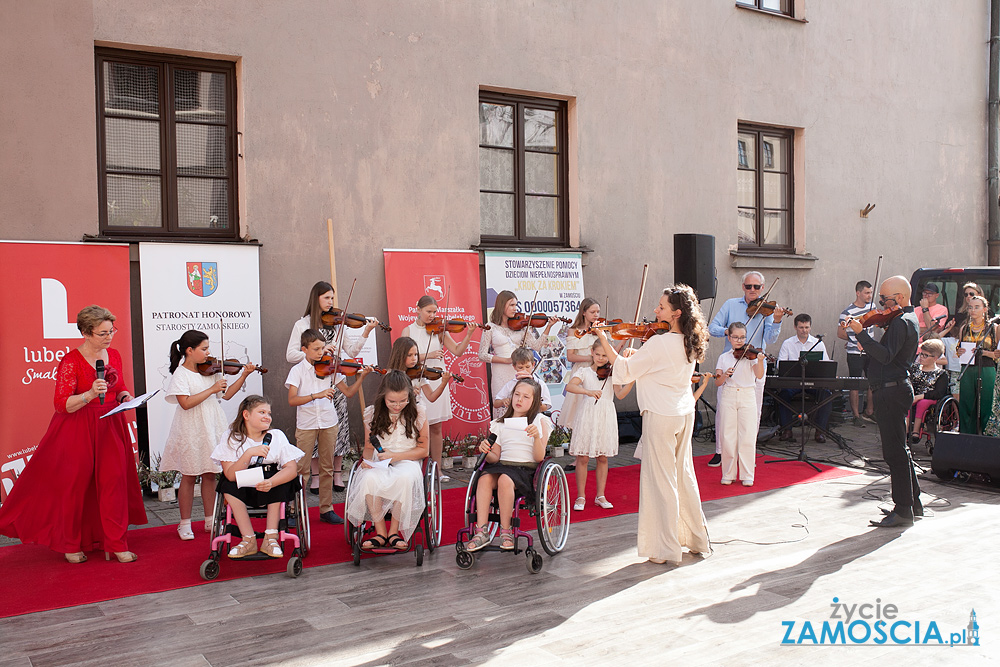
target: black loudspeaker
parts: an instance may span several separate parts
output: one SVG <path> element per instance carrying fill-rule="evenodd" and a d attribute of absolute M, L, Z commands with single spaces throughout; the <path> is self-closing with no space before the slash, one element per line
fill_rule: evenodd
<path fill-rule="evenodd" d="M 674 282 L 687 284 L 693 288 L 700 300 L 715 298 L 716 294 L 715 269 L 715 239 L 713 235 L 699 234 L 674 234 Z"/>
<path fill-rule="evenodd" d="M 941 479 L 952 479 L 956 472 L 978 473 L 988 475 L 993 483 L 1000 483 L 1000 438 L 956 433 L 943 432 L 936 434 L 932 458 L 932 472 Z"/>

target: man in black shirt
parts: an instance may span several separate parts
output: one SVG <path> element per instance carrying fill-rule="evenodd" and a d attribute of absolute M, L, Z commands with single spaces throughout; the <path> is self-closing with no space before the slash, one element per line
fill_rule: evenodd
<path fill-rule="evenodd" d="M 915 358 L 919 336 L 919 325 L 910 302 L 911 286 L 904 276 L 894 276 L 885 280 L 879 287 L 879 301 L 883 308 L 901 307 L 903 313 L 890 321 L 880 342 L 874 341 L 857 320 L 848 320 L 847 324 L 855 334 L 869 358 L 867 374 L 873 394 L 876 421 L 882 442 L 883 456 L 890 470 L 892 500 L 895 506 L 880 522 L 872 521 L 871 525 L 879 527 L 908 527 L 913 525 L 914 516 L 923 516 L 923 508 L 919 498 L 919 488 L 909 451 L 905 445 L 906 433 L 905 420 L 914 395 L 907 370 Z"/>

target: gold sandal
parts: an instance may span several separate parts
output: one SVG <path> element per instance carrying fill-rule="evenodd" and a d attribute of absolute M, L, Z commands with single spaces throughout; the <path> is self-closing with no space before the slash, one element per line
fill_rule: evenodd
<path fill-rule="evenodd" d="M 77 564 L 82 563 L 87 561 L 87 557 L 85 553 L 81 551 L 82 552 L 70 553 L 66 553 L 64 554 L 66 561 L 70 563 Z"/>
<path fill-rule="evenodd" d="M 235 547 L 231 549 L 228 555 L 230 559 L 238 559 L 253 555 L 258 552 L 256 537 L 254 536 L 243 536 L 242 541 Z"/>
<path fill-rule="evenodd" d="M 273 558 L 279 558 L 283 557 L 283 552 L 277 540 L 278 531 L 265 531 L 265 537 L 260 549 L 260 551 Z"/>
<path fill-rule="evenodd" d="M 136 554 L 130 551 L 125 551 L 123 552 L 114 552 L 114 555 L 119 563 L 129 563 L 134 562 L 139 558 Z M 106 560 L 111 560 L 111 553 L 105 551 Z"/>

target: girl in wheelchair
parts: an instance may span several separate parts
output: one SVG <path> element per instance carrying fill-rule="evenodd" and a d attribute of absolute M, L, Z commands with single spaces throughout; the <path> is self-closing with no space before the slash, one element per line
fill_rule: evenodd
<path fill-rule="evenodd" d="M 949 394 L 949 378 L 947 370 L 937 365 L 938 359 L 945 354 L 945 345 L 940 339 L 927 339 L 920 344 L 918 350 L 918 359 L 909 370 L 914 392 L 914 397 L 909 416 L 911 428 L 910 444 L 918 444 L 922 438 L 921 431 L 925 413 L 941 399 Z"/>
<path fill-rule="evenodd" d="M 304 453 L 289 443 L 282 430 L 269 430 L 271 419 L 270 403 L 262 396 L 250 395 L 241 402 L 237 416 L 210 457 L 223 469 L 216 489 L 223 494 L 242 535 L 242 541 L 229 551 L 229 558 L 238 559 L 258 553 L 258 546 L 256 536 L 246 506 L 267 506 L 266 528 L 261 551 L 273 558 L 282 557 L 283 553 L 277 541 L 281 503 L 293 501 L 300 487 L 297 472 L 297 461 Z M 265 479 L 252 487 L 238 487 L 235 473 L 257 465 L 263 466 Z"/>
<path fill-rule="evenodd" d="M 361 545 L 365 550 L 388 548 L 405 551 L 425 508 L 423 475 L 420 464 L 428 454 L 429 429 L 424 408 L 418 405 L 410 380 L 403 372 L 393 370 L 384 376 L 375 400 L 364 412 L 365 444 L 360 468 L 354 475 L 345 505 L 347 519 L 354 527 L 371 520 L 377 533 Z M 376 462 L 390 462 L 387 467 L 378 466 Z M 388 528 L 385 518 L 391 511 L 391 518 Z"/>
<path fill-rule="evenodd" d="M 519 496 L 530 496 L 533 492 L 533 473 L 543 459 L 552 423 L 541 412 L 541 392 L 539 384 L 531 378 L 523 378 L 516 383 L 511 396 L 511 401 L 503 417 L 491 423 L 490 432 L 496 436 L 495 441 L 483 440 L 478 450 L 485 455 L 485 463 L 476 488 L 477 524 L 471 528 L 472 538 L 464 545 L 467 551 L 477 551 L 489 545 L 488 518 L 493 494 L 496 490 L 500 520 L 501 550 L 514 550 L 515 544 L 511 522 L 515 500 Z"/>

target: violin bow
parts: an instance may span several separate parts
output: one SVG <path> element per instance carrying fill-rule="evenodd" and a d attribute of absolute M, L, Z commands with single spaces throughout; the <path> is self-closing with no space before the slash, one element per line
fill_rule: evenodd
<path fill-rule="evenodd" d="M 335 377 L 339 371 L 342 351 L 344 342 L 344 333 L 349 305 L 357 279 L 353 278 L 352 284 L 345 307 L 342 313 L 342 321 L 338 333 L 339 340 L 338 341 L 337 352 L 334 363 L 334 369 L 331 377 Z M 331 380 L 331 387 L 334 381 Z"/>
<path fill-rule="evenodd" d="M 434 335 L 428 331 L 428 340 L 424 356 L 424 361 L 421 367 L 421 371 L 418 380 L 423 380 L 425 375 L 425 371 L 427 367 L 428 361 L 429 348 Z M 447 329 L 448 315 L 448 311 L 450 303 L 450 283 L 447 288 L 446 300 L 443 319 L 445 327 L 445 332 Z M 442 342 L 442 360 L 444 346 Z"/>
<path fill-rule="evenodd" d="M 528 333 L 529 329 L 531 328 L 530 323 L 530 315 L 527 314 L 529 319 L 527 324 L 525 326 L 520 347 L 526 347 L 526 340 Z M 533 306 L 537 303 L 538 290 L 537 288 L 532 302 Z"/>

